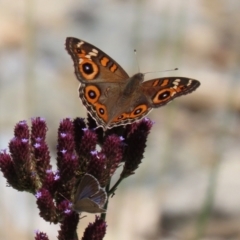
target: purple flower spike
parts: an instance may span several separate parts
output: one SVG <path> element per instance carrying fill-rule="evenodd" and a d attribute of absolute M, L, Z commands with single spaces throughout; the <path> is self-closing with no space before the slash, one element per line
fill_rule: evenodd
<path fill-rule="evenodd" d="M 79 238 L 76 238 L 76 231 L 79 220 L 79 217 L 77 213 L 73 211 L 72 211 L 68 213 L 64 213 L 64 218 L 62 222 L 61 221 L 60 229 L 58 237 L 59 240 L 75 240 Z"/>
<path fill-rule="evenodd" d="M 104 176 L 106 180 L 110 178 L 113 174 L 119 165 L 122 159 L 123 155 L 123 147 L 122 142 L 118 136 L 114 135 L 111 135 L 107 137 L 103 145 L 101 153 L 105 155 L 106 157 L 106 170 Z"/>
<path fill-rule="evenodd" d="M 37 118 L 32 118 L 31 136 L 31 140 L 33 144 L 34 144 L 37 138 L 41 138 L 45 139 L 46 137 L 47 128 L 46 123 L 44 119 L 39 117 L 35 117 Z"/>
<path fill-rule="evenodd" d="M 58 132 L 57 158 L 58 175 L 59 177 L 57 180 L 59 185 L 58 192 L 62 192 L 61 193 L 64 197 L 69 198 L 71 197 L 71 192 L 75 186 L 75 172 L 79 170 L 78 163 L 78 159 L 75 154 L 74 128 L 73 121 L 68 118 L 62 120 L 59 127 Z M 62 196 L 58 194 L 56 198 L 57 203 L 61 202 L 62 198 Z"/>
<path fill-rule="evenodd" d="M 3 173 L 4 177 L 6 178 L 8 183 L 13 187 L 19 190 L 21 190 L 19 184 L 19 180 L 16 172 L 14 166 L 14 164 L 9 154 L 6 153 L 6 151 L 4 151 L 0 153 L 0 168 Z"/>
<path fill-rule="evenodd" d="M 84 151 L 87 156 L 90 152 L 94 151 L 97 143 L 96 135 L 93 131 L 89 130 L 86 130 L 84 133 L 83 139 L 82 140 L 81 147 L 82 151 Z"/>
<path fill-rule="evenodd" d="M 107 226 L 105 221 L 96 216 L 95 222 L 94 223 L 90 223 L 86 229 L 85 230 L 82 240 L 102 240 L 104 238 L 106 231 Z"/>
<path fill-rule="evenodd" d="M 74 155 L 74 151 L 75 147 L 73 131 L 73 123 L 68 117 L 67 119 L 63 119 L 60 124 L 58 131 L 58 136 L 57 155 L 58 155 L 57 160 L 57 165 L 60 172 L 64 171 L 65 166 L 68 164 L 70 156 Z M 69 167 L 72 169 L 70 165 Z M 77 165 L 73 166 L 76 167 L 76 166 Z"/>
<path fill-rule="evenodd" d="M 85 159 L 87 159 L 91 156 L 91 152 L 95 150 L 97 142 L 97 138 L 96 133 L 90 130 L 86 130 L 85 132 L 84 130 L 84 134 L 83 136 L 80 145 L 76 148 L 78 154 L 83 157 L 80 161 L 85 161 Z"/>
<path fill-rule="evenodd" d="M 15 137 L 22 139 L 24 138 L 27 139 L 29 138 L 29 131 L 27 123 L 24 119 L 23 121 L 21 121 L 15 126 L 14 133 Z"/>
<path fill-rule="evenodd" d="M 59 173 L 55 173 L 52 171 L 47 170 L 42 186 L 44 188 L 48 190 L 51 195 L 51 196 L 55 196 L 54 195 L 56 192 L 58 188 L 58 183 L 59 185 L 60 178 L 58 174 Z"/>
<path fill-rule="evenodd" d="M 131 125 L 129 125 L 129 128 L 128 135 L 125 142 L 126 142 L 126 146 L 127 146 L 124 153 L 124 158 L 125 164 L 123 170 L 121 174 L 121 178 L 124 178 L 129 176 L 135 173 L 133 172 L 137 169 L 143 158 L 143 154 L 146 146 L 147 137 L 153 124 L 150 120 L 146 119 L 144 119 L 140 121 Z"/>
<path fill-rule="evenodd" d="M 48 235 L 47 237 L 46 233 L 41 232 L 38 230 L 35 231 L 36 236 L 35 234 L 35 240 L 49 240 Z"/>
<path fill-rule="evenodd" d="M 26 163 L 26 161 L 28 161 L 30 157 L 30 152 L 29 145 L 25 143 L 27 142 L 21 141 L 23 140 L 19 138 L 15 138 L 11 140 L 9 144 L 9 148 L 11 153 L 11 155 L 14 161 L 19 167 Z"/>
<path fill-rule="evenodd" d="M 45 142 L 44 140 L 40 145 L 40 143 L 36 143 L 32 146 L 34 146 L 33 151 L 36 167 L 38 174 L 42 181 L 44 181 L 46 175 L 46 171 L 49 169 L 51 169 L 50 160 L 50 155 L 48 147 Z"/>
<path fill-rule="evenodd" d="M 58 207 L 58 211 L 62 213 L 68 210 L 72 210 L 68 207 L 70 206 L 70 202 L 69 201 L 64 199 L 64 200 L 59 203 L 57 209 Z"/>
<path fill-rule="evenodd" d="M 101 186 L 105 186 L 109 179 L 109 177 L 106 178 L 104 174 L 106 170 L 106 158 L 104 154 L 98 153 L 100 154 L 96 155 L 95 154 L 91 156 L 89 161 L 88 168 L 87 172 L 92 175 L 96 177 L 98 179 Z"/>
<path fill-rule="evenodd" d="M 61 133 L 71 133 L 73 129 L 73 127 L 72 120 L 70 118 L 67 118 L 63 119 L 60 123 L 60 125 L 58 131 L 59 135 L 61 135 Z"/>
<path fill-rule="evenodd" d="M 58 223 L 57 210 L 55 206 L 54 201 L 51 195 L 47 189 L 46 189 L 43 188 L 39 190 L 36 195 L 37 201 L 37 205 L 40 211 L 40 216 L 46 220 L 47 221 L 55 223 Z"/>
<path fill-rule="evenodd" d="M 86 128 L 86 125 L 83 119 L 81 118 L 76 118 L 76 120 L 75 118 L 73 122 L 74 128 L 74 138 L 76 146 L 75 147 L 78 154 L 79 155 L 81 154 L 81 150 L 79 149 L 84 133 L 83 129 Z"/>
<path fill-rule="evenodd" d="M 72 152 L 74 151 L 75 146 L 74 142 L 73 127 L 73 122 L 68 117 L 67 119 L 63 119 L 60 124 L 58 131 L 58 150 L 66 149 L 67 151 Z"/>

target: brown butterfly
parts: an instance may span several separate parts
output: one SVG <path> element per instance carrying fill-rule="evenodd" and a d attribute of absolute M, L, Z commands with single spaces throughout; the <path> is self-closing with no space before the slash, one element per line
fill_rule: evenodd
<path fill-rule="evenodd" d="M 95 120 L 97 124 L 105 130 L 113 127 L 132 123 L 144 117 L 154 108 L 160 107 L 166 104 L 175 98 L 190 93 L 200 86 L 200 82 L 196 80 L 183 77 L 169 77 L 153 79 L 144 82 L 144 74 L 138 73 L 130 77 L 128 75 L 119 64 L 98 48 L 84 41 L 69 36 L 66 40 L 66 49 L 71 56 L 74 62 L 75 72 L 77 78 L 81 83 L 79 90 L 79 95 L 84 105 Z"/>
<path fill-rule="evenodd" d="M 72 207 L 75 211 L 79 212 L 98 213 L 102 213 L 106 212 L 106 210 L 102 208 L 105 204 L 107 199 L 107 195 L 104 189 L 100 187 L 100 185 L 97 179 L 91 175 L 89 174 L 85 174 L 82 178 L 79 184 L 75 195 L 74 200 Z"/>

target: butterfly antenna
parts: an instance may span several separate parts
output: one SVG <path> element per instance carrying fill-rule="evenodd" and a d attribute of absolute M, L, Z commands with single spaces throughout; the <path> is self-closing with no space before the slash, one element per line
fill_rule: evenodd
<path fill-rule="evenodd" d="M 81 217 L 80 216 L 80 220 L 88 216 L 85 215 Z"/>
<path fill-rule="evenodd" d="M 137 65 L 138 69 L 139 74 L 140 73 L 140 69 L 137 57 L 137 51 L 138 50 L 134 49 L 134 52 Z"/>
<path fill-rule="evenodd" d="M 72 202 L 70 200 L 66 198 L 63 194 L 59 193 L 58 194 L 60 195 L 66 200 L 70 202 Z"/>
<path fill-rule="evenodd" d="M 179 68 L 175 68 L 173 69 L 163 70 L 157 71 L 147 72 L 143 74 L 145 75 L 151 73 L 162 72 L 175 71 L 179 70 L 177 69 Z"/>

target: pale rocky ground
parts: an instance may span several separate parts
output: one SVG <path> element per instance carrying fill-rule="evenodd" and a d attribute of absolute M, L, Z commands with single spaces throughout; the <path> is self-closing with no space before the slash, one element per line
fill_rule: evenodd
<path fill-rule="evenodd" d="M 86 111 L 79 101 L 77 92 L 78 84 L 73 73 L 72 61 L 64 49 L 65 37 L 70 36 L 81 38 L 97 46 L 115 59 L 131 75 L 137 71 L 137 63 L 132 49 L 138 48 L 137 58 L 142 72 L 163 70 L 178 67 L 180 71 L 147 74 L 147 79 L 171 75 L 188 76 L 202 81 L 200 88 L 192 94 L 177 100 L 163 108 L 154 111 L 148 116 L 156 122 L 149 137 L 144 161 L 132 177 L 125 180 L 110 203 L 107 220 L 108 228 L 105 239 L 123 240 L 192 239 L 196 235 L 197 221 L 207 196 L 208 187 L 212 182 L 211 178 L 216 174 L 213 206 L 205 234 L 201 239 L 207 240 L 240 239 L 240 127 L 240 100 L 239 61 L 240 57 L 239 44 L 239 17 L 240 1 L 199 0 L 193 1 L 177 0 L 173 1 L 157 0 L 135 2 L 131 1 L 45 1 L 6 1 L 0 1 L 0 149 L 7 148 L 8 142 L 13 137 L 13 126 L 20 120 L 29 119 L 33 116 L 40 116 L 45 118 L 49 126 L 48 141 L 52 148 L 52 154 L 54 158 L 58 123 L 64 117 L 86 116 Z M 33 239 L 35 228 L 48 233 L 51 240 L 56 238 L 58 227 L 47 224 L 39 217 L 33 196 L 6 188 L 5 179 L 0 175 L 0 240 L 20 239 Z M 94 217 L 88 215 L 79 225 L 80 232 Z"/>

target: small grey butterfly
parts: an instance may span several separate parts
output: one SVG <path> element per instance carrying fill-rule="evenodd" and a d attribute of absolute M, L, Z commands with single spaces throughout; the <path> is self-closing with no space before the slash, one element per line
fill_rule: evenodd
<path fill-rule="evenodd" d="M 102 207 L 106 204 L 107 196 L 106 191 L 102 188 L 101 187 L 97 179 L 93 176 L 89 174 L 85 174 L 82 178 L 79 184 L 75 195 L 74 200 L 72 207 L 76 212 L 100 213 L 102 213 L 106 212 L 106 210 Z"/>

